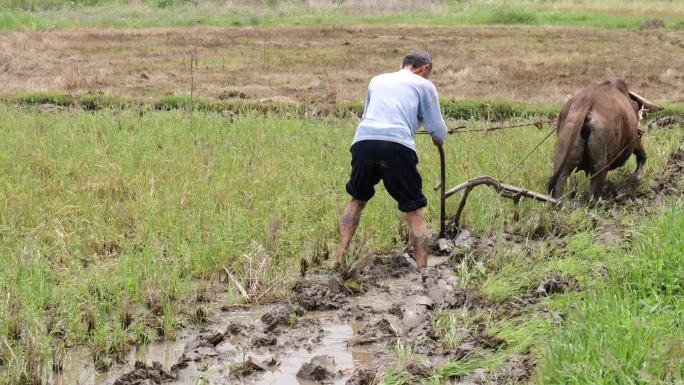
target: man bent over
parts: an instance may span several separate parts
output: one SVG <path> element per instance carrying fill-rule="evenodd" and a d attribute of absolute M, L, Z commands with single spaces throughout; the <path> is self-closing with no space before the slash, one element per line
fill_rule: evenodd
<path fill-rule="evenodd" d="M 352 159 L 351 177 L 345 188 L 352 198 L 340 221 L 340 244 L 336 255 L 338 263 L 342 263 L 351 241 L 358 227 L 362 210 L 375 193 L 374 187 L 381 179 L 389 194 L 397 201 L 399 210 L 405 213 L 415 253 L 416 264 L 420 268 L 427 267 L 427 230 L 424 218 L 424 208 L 428 202 L 422 192 L 422 180 L 417 168 L 418 161 L 414 137 L 421 124 L 431 135 L 435 146 L 443 146 L 447 133 L 445 124 L 441 114 L 438 96 L 435 86 L 428 79 L 432 69 L 432 56 L 425 50 L 413 50 L 404 58 L 401 70 L 376 76 L 369 83 L 362 121 L 358 127 L 351 147 Z"/>

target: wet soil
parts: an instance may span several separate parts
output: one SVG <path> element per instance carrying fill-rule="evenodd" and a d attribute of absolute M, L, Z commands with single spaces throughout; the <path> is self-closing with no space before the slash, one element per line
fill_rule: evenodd
<path fill-rule="evenodd" d="M 165 370 L 160 362 L 156 361 L 149 366 L 139 361 L 135 363 L 135 369 L 116 380 L 113 385 L 155 385 L 170 382 L 174 380 L 175 376 Z"/>
<path fill-rule="evenodd" d="M 423 354 L 435 363 L 462 357 L 477 348 L 494 349 L 502 343 L 476 331 L 465 338 L 462 349 L 448 349 L 432 331 L 432 317 L 438 310 L 468 306 L 468 294 L 456 289 L 458 281 L 450 257 L 430 257 L 430 268 L 420 272 L 407 254 L 376 256 L 371 265 L 361 270 L 355 279 L 363 282 L 367 290 L 361 295 L 352 295 L 338 276 L 310 276 L 295 285 L 289 298 L 282 303 L 255 308 L 240 314 L 227 313 L 218 316 L 219 321 L 198 332 L 187 341 L 173 363 L 165 365 L 152 361 L 146 364 L 139 363 L 129 372 L 119 377 L 117 385 L 149 384 L 192 384 L 200 377 L 212 383 L 228 383 L 237 379 L 243 384 L 371 384 L 382 370 L 392 365 L 396 359 L 391 349 L 398 338 L 418 347 L 417 354 Z M 431 372 L 431 365 L 416 364 L 409 368 L 416 377 L 428 377 Z"/>
<path fill-rule="evenodd" d="M 678 183 L 684 175 L 684 142 L 681 143 L 679 149 L 671 154 L 665 168 L 664 172 L 656 178 L 656 185 L 651 189 L 650 194 L 656 194 L 671 195 L 682 194 L 678 187 Z"/>

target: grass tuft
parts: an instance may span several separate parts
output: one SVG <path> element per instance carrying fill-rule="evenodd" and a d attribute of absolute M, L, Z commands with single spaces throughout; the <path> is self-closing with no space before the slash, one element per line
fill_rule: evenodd
<path fill-rule="evenodd" d="M 630 255 L 623 257 L 621 263 L 610 266 L 609 276 L 583 295 L 568 311 L 568 320 L 552 333 L 553 337 L 542 355 L 538 376 L 541 382 L 547 384 L 590 383 L 612 384 L 623 383 L 681 383 L 684 379 L 684 363 L 681 359 L 684 340 L 684 326 L 681 321 L 684 313 L 684 241 L 684 212 L 678 203 L 663 216 L 648 220 L 642 227 L 642 235 L 638 236 Z"/>

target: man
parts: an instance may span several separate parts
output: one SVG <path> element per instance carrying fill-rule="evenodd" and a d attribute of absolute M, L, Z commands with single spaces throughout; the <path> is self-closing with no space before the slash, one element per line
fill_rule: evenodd
<path fill-rule="evenodd" d="M 428 202 L 422 192 L 422 180 L 416 166 L 418 162 L 414 137 L 421 124 L 430 133 L 436 146 L 442 146 L 446 137 L 446 126 L 441 115 L 437 91 L 428 78 L 432 70 L 432 57 L 426 50 L 413 50 L 404 58 L 401 71 L 374 76 L 369 85 L 362 120 L 358 127 L 351 147 L 352 159 L 351 177 L 345 188 L 352 198 L 340 221 L 340 244 L 336 255 L 338 263 L 343 264 L 350 243 L 358 227 L 362 210 L 375 193 L 374 187 L 381 179 L 389 194 L 397 201 L 399 210 L 405 213 L 415 253 L 416 264 L 420 268 L 427 267 L 427 230 L 424 218 L 424 208 Z"/>

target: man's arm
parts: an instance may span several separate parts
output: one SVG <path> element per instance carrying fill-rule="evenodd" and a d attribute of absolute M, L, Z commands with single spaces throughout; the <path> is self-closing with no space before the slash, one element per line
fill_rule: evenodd
<path fill-rule="evenodd" d="M 370 86 L 367 90 L 366 100 L 365 101 L 362 115 L 361 120 L 364 120 L 366 115 L 370 99 Z"/>
<path fill-rule="evenodd" d="M 420 112 L 423 117 L 423 126 L 425 127 L 426 131 L 430 133 L 433 139 L 433 143 L 436 145 L 440 145 L 444 143 L 447 135 L 447 130 L 446 125 L 442 117 L 440 107 L 438 95 L 435 87 L 430 83 L 425 86 L 424 91 L 421 95 L 420 106 Z"/>

